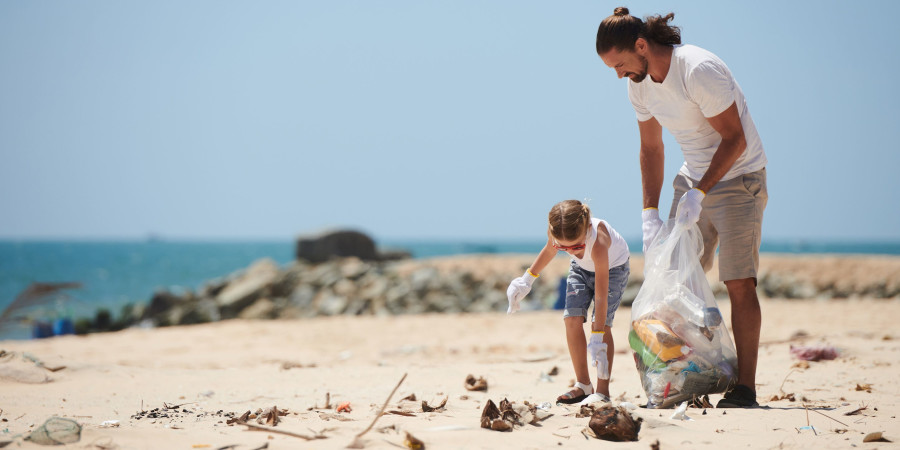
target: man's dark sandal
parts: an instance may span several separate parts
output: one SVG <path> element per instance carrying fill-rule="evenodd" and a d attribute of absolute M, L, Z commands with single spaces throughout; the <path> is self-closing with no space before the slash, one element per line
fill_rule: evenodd
<path fill-rule="evenodd" d="M 724 398 L 719 401 L 716 407 L 719 408 L 749 408 L 758 407 L 759 405 L 756 400 L 756 392 L 744 385 L 738 385 L 724 395 Z"/>

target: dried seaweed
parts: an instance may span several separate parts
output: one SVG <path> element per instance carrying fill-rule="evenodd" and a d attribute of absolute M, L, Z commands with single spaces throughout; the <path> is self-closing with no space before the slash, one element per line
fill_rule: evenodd
<path fill-rule="evenodd" d="M 228 419 L 226 423 L 229 425 L 238 424 L 243 424 L 249 421 L 251 413 L 252 412 L 248 410 L 239 417 L 237 418 L 232 418 Z"/>
<path fill-rule="evenodd" d="M 448 400 L 448 396 L 445 396 L 441 402 L 441 403 L 436 406 L 429 405 L 426 401 L 422 400 L 422 412 L 444 412 L 446 404 Z"/>
<path fill-rule="evenodd" d="M 277 406 L 273 406 L 264 410 L 261 409 L 257 411 L 256 416 L 256 422 L 259 424 L 264 424 L 268 426 L 276 426 L 279 422 L 279 416 L 287 415 L 287 410 L 281 411 L 278 410 Z"/>
<path fill-rule="evenodd" d="M 484 428 L 496 431 L 512 431 L 513 425 L 502 418 L 503 414 L 493 401 L 489 399 L 482 411 L 481 422 L 481 427 Z"/>
<path fill-rule="evenodd" d="M 409 448 L 413 450 L 425 450 L 425 443 L 419 439 L 415 437 L 408 432 L 405 433 L 404 445 Z"/>
<path fill-rule="evenodd" d="M 489 399 L 482 411 L 481 422 L 481 427 L 497 431 L 511 431 L 517 426 L 523 426 L 527 423 L 538 427 L 540 422 L 552 416 L 552 414 L 537 408 L 537 406 L 526 402 L 522 405 L 516 405 L 507 399 L 503 399 L 498 407 L 493 401 Z"/>
<path fill-rule="evenodd" d="M 305 364 L 296 362 L 284 361 L 281 367 L 282 370 L 288 370 L 296 368 L 314 368 L 318 366 L 314 363 Z"/>
<path fill-rule="evenodd" d="M 470 391 L 487 391 L 487 382 L 482 376 L 477 379 L 472 375 L 470 373 L 465 380 L 465 388 Z"/>

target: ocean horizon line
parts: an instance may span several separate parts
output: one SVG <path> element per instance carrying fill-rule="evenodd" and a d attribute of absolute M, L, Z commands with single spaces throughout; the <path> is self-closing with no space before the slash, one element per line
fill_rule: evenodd
<path fill-rule="evenodd" d="M 537 253 L 544 243 L 539 239 L 437 238 L 388 238 L 374 240 L 379 251 L 408 252 L 412 258 L 422 258 L 468 254 Z M 158 236 L 149 238 L 0 238 L 0 245 L 8 247 L 42 245 L 125 245 L 132 246 L 136 245 L 233 246 L 260 246 L 271 249 L 287 249 L 288 254 L 292 256 L 296 239 L 274 238 L 211 238 L 207 239 L 193 238 L 163 238 Z M 817 239 L 795 238 L 774 238 L 762 240 L 760 253 L 817 254 L 900 255 L 900 239 L 852 239 L 830 238 Z M 642 241 L 638 238 L 625 238 L 633 254 L 641 254 Z"/>

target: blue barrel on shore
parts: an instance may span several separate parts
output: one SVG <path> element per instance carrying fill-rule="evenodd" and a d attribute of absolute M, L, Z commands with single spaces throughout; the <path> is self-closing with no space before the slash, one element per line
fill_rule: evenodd
<path fill-rule="evenodd" d="M 35 339 L 47 338 L 55 336 L 68 335 L 75 334 L 74 323 L 71 318 L 60 318 L 52 321 L 38 320 L 33 323 L 32 328 L 32 337 Z"/>
<path fill-rule="evenodd" d="M 66 335 L 70 335 L 75 334 L 74 322 L 69 318 L 62 318 L 54 320 L 53 325 L 53 335 L 57 336 Z"/>
<path fill-rule="evenodd" d="M 51 337 L 53 336 L 53 327 L 51 323 L 46 321 L 42 321 L 38 320 L 33 323 L 32 328 L 32 337 L 36 339 Z"/>

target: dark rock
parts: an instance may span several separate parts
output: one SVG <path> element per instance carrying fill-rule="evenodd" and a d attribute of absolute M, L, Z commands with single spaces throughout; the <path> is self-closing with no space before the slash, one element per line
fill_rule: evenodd
<path fill-rule="evenodd" d="M 154 320 L 161 315 L 166 314 L 175 307 L 185 302 L 183 298 L 168 291 L 157 291 L 150 300 L 149 304 L 145 309 L 143 313 L 143 318 Z"/>
<path fill-rule="evenodd" d="M 181 313 L 180 317 L 170 317 L 173 322 L 183 325 L 204 323 L 217 321 L 221 318 L 218 307 L 212 298 L 205 298 L 199 300 L 190 302 L 178 309 Z"/>

